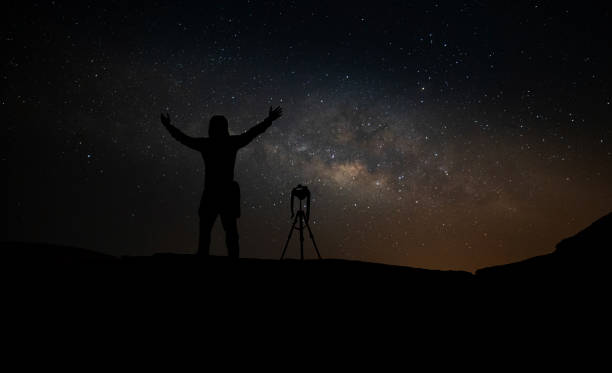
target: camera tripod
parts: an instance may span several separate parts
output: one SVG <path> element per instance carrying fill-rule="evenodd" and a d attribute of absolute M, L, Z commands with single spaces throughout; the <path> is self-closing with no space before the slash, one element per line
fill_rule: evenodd
<path fill-rule="evenodd" d="M 284 258 L 286 251 L 294 230 L 298 230 L 300 233 L 300 260 L 304 260 L 304 227 L 308 228 L 309 235 L 315 249 L 318 259 L 322 259 L 315 241 L 314 236 L 308 222 L 310 213 L 310 192 L 306 186 L 299 185 L 291 191 L 291 210 L 292 214 L 291 217 L 295 216 L 293 223 L 291 228 L 280 259 Z M 297 197 L 299 201 L 299 210 L 294 215 L 294 197 Z M 307 208 L 305 213 L 303 209 L 303 200 L 306 199 Z M 296 227 L 298 223 L 300 224 Z"/>

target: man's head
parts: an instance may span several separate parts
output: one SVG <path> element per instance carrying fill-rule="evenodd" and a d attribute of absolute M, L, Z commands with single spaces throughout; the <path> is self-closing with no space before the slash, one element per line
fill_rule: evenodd
<path fill-rule="evenodd" d="M 210 119 L 209 126 L 209 137 L 213 138 L 224 137 L 229 136 L 228 123 L 227 119 L 221 115 L 215 115 Z"/>

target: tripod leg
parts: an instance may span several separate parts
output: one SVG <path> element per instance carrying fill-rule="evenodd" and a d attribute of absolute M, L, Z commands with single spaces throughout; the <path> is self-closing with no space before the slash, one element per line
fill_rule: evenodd
<path fill-rule="evenodd" d="M 287 248 L 291 238 L 293 232 L 296 224 L 297 222 L 298 216 L 296 215 L 291 228 L 285 245 L 283 249 L 282 254 L 280 259 L 282 260 L 283 259 Z"/>
<path fill-rule="evenodd" d="M 301 213 L 301 211 L 297 213 L 300 215 L 300 222 L 299 226 L 300 236 L 300 260 L 303 260 L 304 258 L 304 236 L 303 232 L 304 228 L 304 219 L 305 221 L 303 214 L 299 214 Z"/>
<path fill-rule="evenodd" d="M 305 224 L 308 229 L 310 237 L 317 254 L 318 258 L 318 259 L 322 259 L 322 258 L 319 251 L 315 241 L 314 236 L 308 223 L 308 221 L 306 221 Z"/>

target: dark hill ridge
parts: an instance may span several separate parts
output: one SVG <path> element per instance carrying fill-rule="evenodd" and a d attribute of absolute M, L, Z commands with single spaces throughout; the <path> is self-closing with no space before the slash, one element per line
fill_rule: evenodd
<path fill-rule="evenodd" d="M 586 260 L 593 260 L 602 259 L 608 256 L 608 252 L 612 249 L 612 212 L 596 221 L 584 230 L 573 236 L 565 239 L 556 245 L 556 254 L 561 256 L 579 258 Z"/>
<path fill-rule="evenodd" d="M 574 236 L 561 241 L 553 253 L 528 259 L 520 262 L 480 269 L 474 275 L 464 271 L 441 271 L 337 259 L 311 260 L 302 261 L 292 260 L 250 259 L 245 257 L 234 262 L 225 257 L 212 257 L 201 259 L 194 255 L 178 254 L 157 254 L 150 256 L 131 256 L 117 257 L 75 247 L 30 243 L 18 243 L 12 242 L 0 243 L 0 256 L 3 264 L 22 269 L 30 267 L 45 271 L 68 270 L 89 271 L 94 264 L 94 271 L 111 263 L 120 265 L 119 274 L 124 276 L 133 273 L 149 273 L 174 274 L 180 276 L 226 276 L 231 273 L 234 277 L 247 278 L 257 281 L 266 279 L 288 281 L 314 281 L 321 283 L 328 281 L 360 283 L 364 284 L 375 280 L 403 284 L 440 284 L 465 285 L 477 279 L 489 282 L 544 281 L 574 278 L 586 278 L 604 274 L 603 267 L 607 265 L 608 252 L 612 247 L 612 212 Z"/>
<path fill-rule="evenodd" d="M 476 271 L 476 277 L 482 279 L 507 281 L 518 280 L 537 281 L 590 279 L 603 277 L 609 264 L 610 250 L 612 250 L 612 213 L 609 213 L 572 237 L 564 239 L 556 245 L 556 249 L 552 253 L 527 259 L 523 261 L 480 269 Z"/>
<path fill-rule="evenodd" d="M 311 281 L 322 282 L 328 280 L 338 281 L 365 282 L 375 279 L 389 281 L 410 281 L 414 280 L 433 281 L 458 281 L 463 282 L 473 279 L 473 274 L 463 271 L 442 271 L 349 260 L 335 259 L 315 259 L 302 261 L 294 259 L 279 260 L 244 258 L 234 261 L 226 257 L 217 257 L 213 256 L 203 259 L 194 255 L 182 254 L 157 254 L 147 257 L 122 257 L 121 262 L 133 264 L 138 267 L 164 268 L 172 270 L 183 269 L 205 272 L 207 274 L 225 274 L 230 273 L 242 277 L 250 276 L 254 280 L 262 279 L 263 276 L 272 279 L 307 279 Z"/>
<path fill-rule="evenodd" d="M 353 282 L 368 281 L 373 279 L 393 281 L 412 281 L 417 279 L 427 281 L 469 281 L 474 277 L 471 273 L 463 271 L 442 271 L 340 259 L 304 260 L 286 259 L 282 261 L 269 259 L 242 258 L 236 261 L 223 256 L 211 256 L 205 259 L 191 254 L 160 253 L 149 256 L 130 256 L 116 257 L 89 250 L 66 246 L 31 243 L 6 242 L 0 244 L 1 261 L 5 264 L 11 264 L 12 268 L 26 269 L 30 268 L 43 272 L 54 271 L 59 268 L 66 272 L 76 271 L 82 274 L 106 272 L 107 265 L 112 264 L 120 270 L 115 274 L 122 277 L 132 273 L 146 275 L 156 273 L 171 274 L 175 276 L 202 276 L 206 277 L 231 275 L 237 278 L 250 278 L 254 281 L 280 279 L 289 281 L 305 279 L 319 283 L 330 280 L 349 281 Z"/>
<path fill-rule="evenodd" d="M 117 262 L 119 258 L 94 251 L 76 247 L 41 243 L 13 242 L 0 242 L 0 260 L 6 264 L 11 263 L 19 265 L 29 264 L 34 265 L 60 265 L 64 264 L 69 265 L 74 265 L 83 263 L 106 262 Z"/>

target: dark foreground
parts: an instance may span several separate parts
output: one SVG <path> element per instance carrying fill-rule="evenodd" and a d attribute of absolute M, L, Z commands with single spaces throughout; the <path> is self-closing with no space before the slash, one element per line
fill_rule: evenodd
<path fill-rule="evenodd" d="M 267 295 L 279 298 L 296 294 L 314 294 L 334 300 L 343 297 L 402 299 L 421 295 L 432 296 L 441 295 L 467 298 L 476 295 L 479 300 L 485 294 L 492 296 L 509 293 L 542 292 L 546 294 L 557 292 L 576 295 L 591 289 L 599 288 L 608 282 L 609 252 L 612 248 L 612 213 L 603 217 L 576 235 L 561 241 L 553 253 L 511 264 L 481 269 L 474 274 L 462 271 L 441 271 L 335 259 L 299 261 L 295 260 L 241 259 L 233 261 L 225 257 L 209 257 L 204 259 L 194 255 L 163 254 L 141 257 L 116 257 L 78 248 L 29 243 L 0 243 L 2 262 L 6 273 L 14 273 L 9 287 L 17 288 L 31 283 L 40 287 L 58 285 L 61 291 L 110 290 L 118 292 L 170 292 L 177 295 L 182 292 L 214 295 L 245 293 L 252 295 Z"/>
<path fill-rule="evenodd" d="M 505 351 L 515 351 L 516 346 L 529 350 L 538 350 L 545 344 L 575 345 L 577 341 L 595 341 L 591 334 L 607 335 L 610 325 L 608 253 L 611 247 L 612 217 L 610 213 L 575 236 L 560 242 L 551 254 L 508 265 L 481 269 L 474 274 L 461 271 L 439 271 L 333 259 L 303 261 L 250 259 L 232 261 L 225 257 L 198 258 L 192 255 L 161 254 L 145 257 L 114 257 L 78 248 L 20 243 L 1 243 L 4 321 L 18 336 L 30 343 L 32 336 L 48 335 L 50 344 L 69 330 L 75 341 L 101 341 L 103 335 L 116 343 L 130 343 L 122 338 L 130 334 L 149 341 L 158 341 L 162 334 L 167 344 L 191 340 L 212 341 L 220 346 L 244 346 L 245 337 L 250 348 L 269 338 L 277 338 L 277 344 L 314 342 L 330 351 L 343 347 L 337 342 L 376 345 L 383 340 L 406 348 L 407 344 L 432 351 L 468 351 L 505 346 Z"/>

